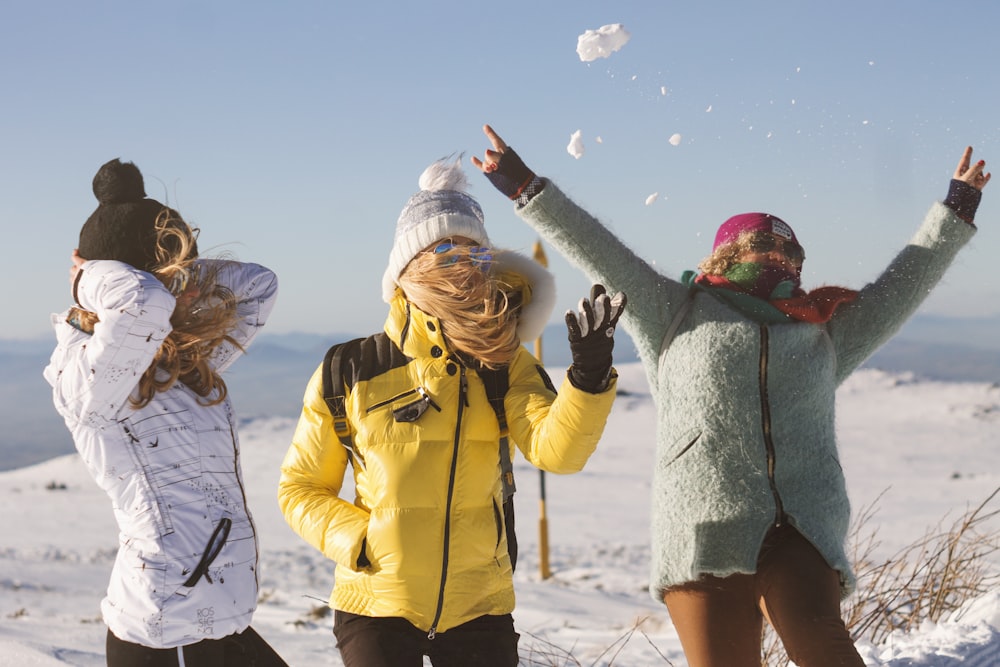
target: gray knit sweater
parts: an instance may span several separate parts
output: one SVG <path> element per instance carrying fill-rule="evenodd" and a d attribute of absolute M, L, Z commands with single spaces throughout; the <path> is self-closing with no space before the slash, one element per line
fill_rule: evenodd
<path fill-rule="evenodd" d="M 938 282 L 956 254 L 976 231 L 941 203 L 934 203 L 917 233 L 877 280 L 863 287 L 854 303 L 840 307 L 826 325 L 793 321 L 766 325 L 750 319 L 708 292 L 696 290 L 691 307 L 665 353 L 660 348 L 673 315 L 688 297 L 688 287 L 658 272 L 550 182 L 517 213 L 590 278 L 607 286 L 610 292 L 625 291 L 630 301 L 621 321 L 637 346 L 657 409 L 657 445 L 652 492 L 651 595 L 659 601 L 665 588 L 698 579 L 701 574 L 720 576 L 754 572 L 760 546 L 768 530 L 782 517 L 811 541 L 840 576 L 844 596 L 854 588 L 854 577 L 844 547 L 851 512 L 835 439 L 835 391 L 842 381 L 900 328 Z"/>

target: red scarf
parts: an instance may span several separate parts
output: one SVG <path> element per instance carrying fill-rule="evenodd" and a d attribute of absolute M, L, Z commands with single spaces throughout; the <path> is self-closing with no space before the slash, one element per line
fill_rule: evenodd
<path fill-rule="evenodd" d="M 776 299 L 770 301 L 771 305 L 796 320 L 812 323 L 824 323 L 829 321 L 838 306 L 850 303 L 856 299 L 858 292 L 847 288 L 834 286 L 822 286 L 801 295 L 786 299 Z"/>
<path fill-rule="evenodd" d="M 778 310 L 795 320 L 812 323 L 824 323 L 830 320 L 837 307 L 853 302 L 858 295 L 857 291 L 842 287 L 832 286 L 823 286 L 808 292 L 797 288 L 794 296 L 789 298 L 764 300 Z M 722 276 L 701 274 L 697 278 L 695 282 L 750 295 L 748 290 Z"/>

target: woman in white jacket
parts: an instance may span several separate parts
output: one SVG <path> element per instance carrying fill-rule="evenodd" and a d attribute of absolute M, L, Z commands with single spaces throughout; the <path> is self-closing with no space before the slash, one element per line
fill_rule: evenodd
<path fill-rule="evenodd" d="M 107 627 L 107 665 L 285 665 L 281 658 L 249 627 L 258 596 L 257 534 L 244 493 L 235 416 L 221 374 L 254 338 L 274 305 L 278 288 L 275 274 L 260 265 L 198 258 L 195 231 L 176 212 L 145 196 L 142 176 L 136 166 L 113 159 L 101 167 L 94 179 L 94 191 L 100 203 L 83 227 L 69 274 L 76 306 L 53 318 L 58 344 L 43 375 L 53 388 L 54 407 L 63 416 L 89 472 L 110 497 L 119 529 L 119 549 L 102 610 Z"/>

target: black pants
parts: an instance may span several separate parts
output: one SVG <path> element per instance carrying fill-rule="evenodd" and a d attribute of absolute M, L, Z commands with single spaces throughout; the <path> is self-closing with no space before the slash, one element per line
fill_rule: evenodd
<path fill-rule="evenodd" d="M 518 660 L 517 646 L 519 635 L 515 632 L 511 615 L 483 616 L 436 635 L 432 641 L 427 634 L 404 619 L 395 617 L 377 618 L 357 615 L 337 610 L 335 616 L 333 630 L 345 667 L 421 667 L 424 655 L 428 656 L 435 667 L 516 667 Z"/>
<path fill-rule="evenodd" d="M 169 649 L 157 649 L 121 640 L 108 630 L 106 642 L 107 667 L 288 667 L 285 661 L 251 627 L 242 632 L 217 639 L 208 639 L 186 646 Z"/>

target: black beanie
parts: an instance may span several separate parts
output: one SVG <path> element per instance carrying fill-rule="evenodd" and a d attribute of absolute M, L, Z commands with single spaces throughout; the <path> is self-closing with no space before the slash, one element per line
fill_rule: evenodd
<path fill-rule="evenodd" d="M 146 197 L 143 178 L 138 168 L 131 162 L 123 163 L 117 158 L 102 165 L 93 179 L 93 192 L 100 203 L 81 229 L 78 248 L 80 256 L 88 260 L 110 259 L 125 262 L 140 270 L 151 271 L 156 265 L 156 220 L 163 211 L 168 211 L 172 225 L 187 226 L 177 213 L 155 200 Z M 196 246 L 192 254 L 197 255 Z"/>

